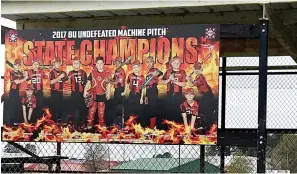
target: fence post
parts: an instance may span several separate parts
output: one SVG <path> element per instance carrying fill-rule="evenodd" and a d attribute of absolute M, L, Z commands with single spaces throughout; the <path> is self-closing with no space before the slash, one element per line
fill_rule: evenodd
<path fill-rule="evenodd" d="M 258 120 L 257 141 L 257 173 L 265 173 L 265 164 L 266 142 L 266 118 L 267 96 L 267 76 L 268 48 L 268 20 L 263 18 L 264 19 L 260 19 L 260 27 L 259 48 L 259 79 L 258 100 Z"/>
<path fill-rule="evenodd" d="M 56 168 L 56 172 L 59 173 L 61 172 L 61 162 L 60 157 L 57 161 Z M 61 142 L 57 142 L 57 155 L 60 156 L 61 156 Z"/>
<path fill-rule="evenodd" d="M 221 96 L 221 133 L 224 132 L 225 132 L 225 117 L 226 99 L 226 69 L 227 59 L 226 57 L 222 57 L 222 74 L 221 89 L 222 87 Z M 221 145 L 220 150 L 220 172 L 223 173 L 225 172 L 224 168 L 225 164 L 225 145 Z"/>
<path fill-rule="evenodd" d="M 200 145 L 200 173 L 204 173 L 205 169 L 205 145 Z"/>

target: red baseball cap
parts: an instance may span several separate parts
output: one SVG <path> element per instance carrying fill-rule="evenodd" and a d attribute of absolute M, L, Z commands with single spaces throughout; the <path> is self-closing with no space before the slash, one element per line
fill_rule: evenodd
<path fill-rule="evenodd" d="M 34 90 L 33 86 L 30 84 L 29 83 L 26 87 L 26 90 Z"/>
<path fill-rule="evenodd" d="M 36 62 L 40 63 L 40 60 L 37 58 L 33 58 L 33 63 Z"/>
<path fill-rule="evenodd" d="M 18 65 L 21 64 L 21 60 L 20 59 L 16 59 L 14 62 L 14 65 Z"/>
<path fill-rule="evenodd" d="M 120 57 L 116 57 L 114 61 L 115 62 L 122 62 L 122 58 Z"/>
<path fill-rule="evenodd" d="M 186 88 L 184 92 L 185 94 L 190 93 L 194 94 L 194 89 L 192 88 L 187 88 L 187 90 Z"/>
<path fill-rule="evenodd" d="M 202 63 L 198 62 L 197 61 L 194 65 L 194 68 L 197 69 L 201 69 L 202 67 Z"/>
<path fill-rule="evenodd" d="M 54 62 L 60 62 L 61 64 L 61 59 L 59 58 L 55 58 Z"/>
<path fill-rule="evenodd" d="M 136 65 L 140 65 L 140 61 L 139 60 L 135 60 L 132 64 L 133 66 Z"/>

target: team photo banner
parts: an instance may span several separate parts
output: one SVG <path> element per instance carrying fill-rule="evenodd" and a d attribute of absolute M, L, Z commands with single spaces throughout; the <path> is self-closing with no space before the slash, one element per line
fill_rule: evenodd
<path fill-rule="evenodd" d="M 219 59 L 220 35 L 219 25 L 168 25 L 131 27 L 127 26 L 104 28 L 74 29 L 28 30 L 12 30 L 6 33 L 5 42 L 6 59 L 4 81 L 4 110 L 2 134 L 2 141 L 37 142 L 94 142 L 117 143 L 168 144 L 205 144 L 209 145 L 217 143 Z"/>

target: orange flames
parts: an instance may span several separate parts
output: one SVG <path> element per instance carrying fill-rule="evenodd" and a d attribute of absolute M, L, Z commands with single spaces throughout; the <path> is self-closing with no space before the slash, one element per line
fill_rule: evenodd
<path fill-rule="evenodd" d="M 172 144 L 215 144 L 217 137 L 217 123 L 213 124 L 206 135 L 199 135 L 197 131 L 187 128 L 182 124 L 175 123 L 174 121 L 165 120 L 161 123 L 168 126 L 168 130 L 164 130 L 145 128 L 138 123 L 136 123 L 136 116 L 131 116 L 125 123 L 125 127 L 121 129 L 116 125 L 109 127 L 104 127 L 99 125 L 95 125 L 95 133 L 79 132 L 73 129 L 72 125 L 63 126 L 56 123 L 52 120 L 52 116 L 48 108 L 46 108 L 42 117 L 34 124 L 25 123 L 21 123 L 16 127 L 12 127 L 4 125 L 3 128 L 2 139 L 6 141 L 29 141 L 62 142 L 108 142 L 131 143 L 141 143 Z"/>

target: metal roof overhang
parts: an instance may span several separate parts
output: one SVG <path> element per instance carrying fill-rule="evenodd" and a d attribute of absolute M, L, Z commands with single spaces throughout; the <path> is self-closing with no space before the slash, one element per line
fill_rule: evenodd
<path fill-rule="evenodd" d="M 129 1 L 125 2 L 119 1 L 70 1 L 48 1 L 44 2 L 40 1 L 26 1 L 24 2 L 2 1 L 1 13 L 3 17 L 17 22 L 17 29 L 35 29 L 58 28 L 78 28 L 101 27 L 107 27 L 124 25 L 133 26 L 137 25 L 184 24 L 214 24 L 259 24 L 259 18 L 263 17 L 262 6 L 259 1 L 252 1 L 242 4 L 238 4 L 238 1 L 220 1 L 222 2 L 214 1 L 205 2 L 199 1 Z M 269 1 L 260 1 L 268 3 L 266 13 L 271 23 L 269 46 L 269 55 L 290 55 L 297 61 L 297 1 L 291 1 L 271 0 Z M 221 56 L 258 56 L 259 45 L 257 39 L 227 39 L 221 38 Z M 230 28 L 230 30 L 236 30 L 236 28 Z"/>

